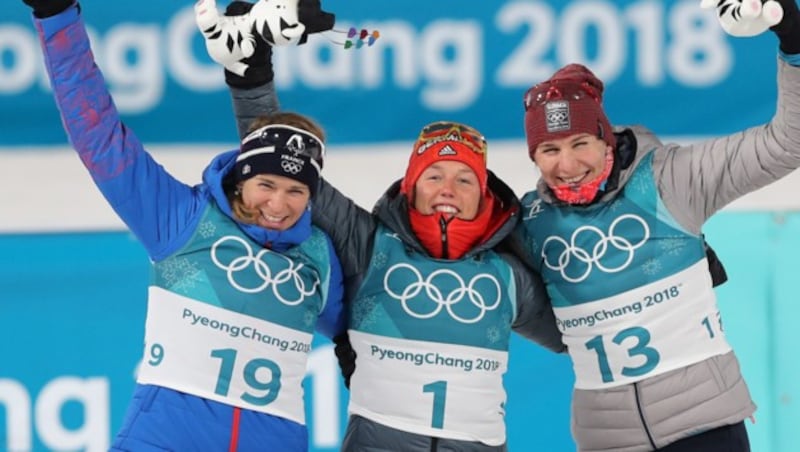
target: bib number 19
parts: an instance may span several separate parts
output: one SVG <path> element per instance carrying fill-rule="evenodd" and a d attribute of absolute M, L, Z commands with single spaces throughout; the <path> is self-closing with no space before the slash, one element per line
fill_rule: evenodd
<path fill-rule="evenodd" d="M 258 406 L 264 406 L 274 401 L 278 396 L 281 386 L 281 370 L 275 362 L 262 358 L 251 359 L 246 363 L 241 376 L 246 385 L 259 393 L 244 392 L 240 397 L 248 403 Z M 211 356 L 221 360 L 219 373 L 215 390 L 215 394 L 227 397 L 233 375 L 237 352 L 235 349 L 220 349 L 211 351 Z M 260 369 L 268 369 L 271 377 L 268 381 L 262 381 L 257 374 Z"/>

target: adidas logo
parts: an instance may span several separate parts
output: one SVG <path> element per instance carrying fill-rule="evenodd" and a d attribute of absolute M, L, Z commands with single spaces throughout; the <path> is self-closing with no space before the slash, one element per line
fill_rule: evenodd
<path fill-rule="evenodd" d="M 446 145 L 439 151 L 438 155 L 440 156 L 444 156 L 457 155 L 456 151 L 452 149 L 450 145 Z"/>

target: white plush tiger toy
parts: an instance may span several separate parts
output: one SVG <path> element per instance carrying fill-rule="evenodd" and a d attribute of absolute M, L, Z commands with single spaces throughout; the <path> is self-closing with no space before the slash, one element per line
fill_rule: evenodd
<path fill-rule="evenodd" d="M 719 0 L 701 0 L 700 6 L 705 9 L 716 8 L 719 21 L 724 31 L 733 36 L 742 37 L 754 36 L 762 33 L 780 22 L 783 17 L 783 9 L 777 1 L 771 0 Z"/>
<path fill-rule="evenodd" d="M 257 0 L 249 12 L 238 16 L 229 16 L 221 15 L 214 0 L 199 0 L 194 6 L 197 25 L 204 36 L 207 50 L 212 59 L 237 75 L 244 76 L 247 65 L 240 60 L 251 57 L 256 48 L 255 39 L 256 33 L 273 46 L 298 44 L 306 28 L 298 19 L 298 0 Z"/>

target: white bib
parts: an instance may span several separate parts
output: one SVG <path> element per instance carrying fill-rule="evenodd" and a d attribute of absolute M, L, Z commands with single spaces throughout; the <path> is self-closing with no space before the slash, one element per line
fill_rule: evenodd
<path fill-rule="evenodd" d="M 507 352 L 467 346 L 390 338 L 349 330 L 349 337 L 358 357 L 356 371 L 352 377 L 349 412 L 397 429 L 423 435 L 469 441 L 478 441 L 491 445 L 502 445 L 506 440 L 504 413 L 506 396 L 502 378 L 507 369 Z"/>
<path fill-rule="evenodd" d="M 568 346 L 576 377 L 575 387 L 581 389 L 598 389 L 628 384 L 701 361 L 710 357 L 726 353 L 731 350 L 722 331 L 720 315 L 711 283 L 706 260 L 702 260 L 691 267 L 667 278 L 612 297 L 569 307 L 554 308 L 558 326 L 563 333 L 563 341 Z"/>
<path fill-rule="evenodd" d="M 191 299 L 151 285 L 149 293 L 145 338 L 145 355 L 139 369 L 137 382 L 166 387 L 234 406 L 275 415 L 305 424 L 302 381 L 305 373 L 312 335 Z"/>

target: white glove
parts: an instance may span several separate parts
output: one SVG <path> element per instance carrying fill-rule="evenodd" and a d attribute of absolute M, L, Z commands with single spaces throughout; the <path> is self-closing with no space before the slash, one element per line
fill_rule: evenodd
<path fill-rule="evenodd" d="M 219 14 L 215 0 L 199 0 L 194 6 L 197 25 L 204 37 L 206 48 L 210 57 L 230 71 L 240 76 L 244 76 L 245 71 L 249 66 L 241 61 L 252 56 L 256 46 L 255 38 L 251 32 L 250 16 L 248 14 L 240 16 L 224 16 Z M 232 47 L 228 47 L 229 42 L 233 43 Z"/>
<path fill-rule="evenodd" d="M 762 0 L 725 0 L 719 4 L 717 0 L 701 0 L 700 7 L 706 9 L 716 8 L 718 20 L 725 32 L 735 37 L 747 37 L 759 35 L 780 22 L 783 17 L 783 8 L 776 0 L 767 0 L 762 4 Z"/>
<path fill-rule="evenodd" d="M 305 31 L 305 25 L 299 21 L 298 10 L 298 6 L 299 0 L 259 0 L 254 5 L 249 14 L 255 22 L 256 28 L 266 41 L 274 46 L 291 45 L 297 45 Z"/>
<path fill-rule="evenodd" d="M 197 25 L 204 37 L 206 48 L 211 58 L 231 72 L 243 77 L 249 66 L 246 61 L 257 51 L 259 38 L 272 46 L 293 45 L 299 44 L 306 30 L 305 25 L 298 20 L 298 0 L 257 0 L 248 11 L 240 15 L 221 15 L 214 0 L 199 0 L 194 6 Z"/>

